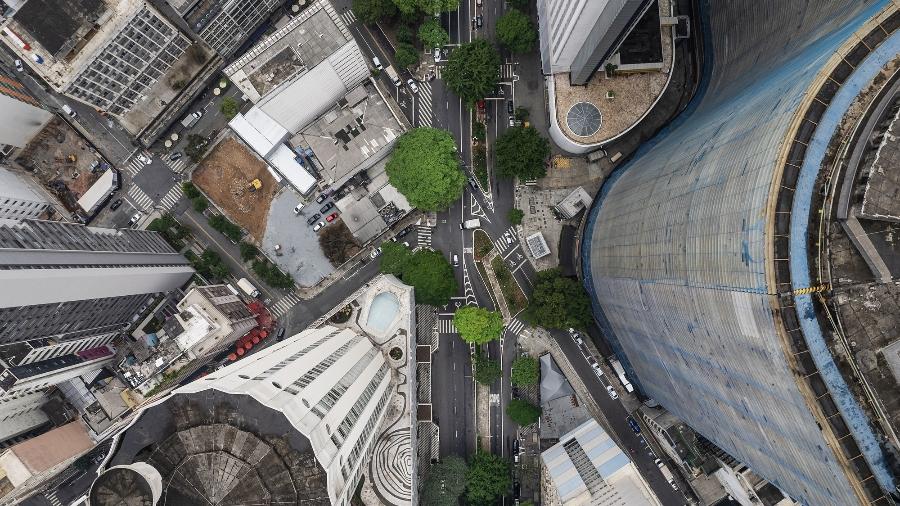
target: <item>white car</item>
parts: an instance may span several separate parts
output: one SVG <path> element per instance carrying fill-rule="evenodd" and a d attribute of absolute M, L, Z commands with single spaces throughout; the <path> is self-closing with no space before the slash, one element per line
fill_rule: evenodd
<path fill-rule="evenodd" d="M 300 215 L 301 212 L 304 207 L 304 203 L 300 203 L 294 208 L 294 212 L 296 215 Z"/>
<path fill-rule="evenodd" d="M 313 228 L 314 232 L 316 232 L 318 231 L 325 226 L 325 222 L 319 221 Z"/>
<path fill-rule="evenodd" d="M 203 110 L 199 110 L 193 113 L 192 112 L 192 116 L 197 119 L 201 118 L 203 114 Z"/>
<path fill-rule="evenodd" d="M 384 68 L 378 57 L 373 57 L 372 60 L 374 67 L 380 71 L 384 69 Z"/>
<path fill-rule="evenodd" d="M 372 259 L 374 259 L 378 257 L 382 252 L 382 248 L 380 247 L 378 247 L 371 252 L 370 257 Z"/>
<path fill-rule="evenodd" d="M 603 372 L 598 363 L 593 363 L 592 366 L 598 378 L 603 376 Z"/>
<path fill-rule="evenodd" d="M 24 67 L 22 62 L 20 59 L 16 59 L 14 62 L 15 67 L 18 72 L 22 72 L 24 71 Z"/>
<path fill-rule="evenodd" d="M 143 215 L 141 215 L 143 214 L 139 212 L 135 214 L 134 214 L 129 221 L 128 224 L 129 227 L 135 226 L 141 219 Z"/>
<path fill-rule="evenodd" d="M 141 154 L 138 156 L 138 160 L 145 165 L 148 165 L 152 163 L 152 159 L 145 155 Z"/>
<path fill-rule="evenodd" d="M 618 395 L 615 390 L 612 386 L 607 386 L 606 389 L 610 397 L 615 400 L 618 399 Z"/>
<path fill-rule="evenodd" d="M 418 93 L 419 89 L 417 84 L 416 83 L 413 79 L 408 79 L 407 84 L 410 89 L 412 93 Z"/>

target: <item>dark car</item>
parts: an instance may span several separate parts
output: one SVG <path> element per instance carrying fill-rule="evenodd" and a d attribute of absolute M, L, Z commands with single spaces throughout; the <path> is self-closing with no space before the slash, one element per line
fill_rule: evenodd
<path fill-rule="evenodd" d="M 333 205 L 335 204 L 328 202 L 330 203 L 325 204 L 320 210 L 321 213 L 326 213 L 335 206 Z"/>
<path fill-rule="evenodd" d="M 169 156 L 170 161 L 176 161 L 180 159 L 183 155 L 184 154 L 180 152 L 176 152 Z"/>
<path fill-rule="evenodd" d="M 321 204 L 323 202 L 327 199 L 329 195 L 326 193 L 322 193 L 316 198 L 316 202 L 317 204 Z"/>
<path fill-rule="evenodd" d="M 110 210 L 115 210 L 119 208 L 122 204 L 122 199 L 118 199 L 114 201 L 113 201 L 110 206 Z"/>
<path fill-rule="evenodd" d="M 475 178 L 471 177 L 467 179 L 470 186 L 473 190 L 477 190 L 478 188 L 478 184 Z"/>
<path fill-rule="evenodd" d="M 508 100 L 507 102 L 507 106 L 508 114 L 513 114 L 514 112 L 514 104 L 512 100 Z"/>
<path fill-rule="evenodd" d="M 397 237 L 402 237 L 406 235 L 412 231 L 413 227 L 414 226 L 410 225 L 401 230 L 397 233 Z"/>
<path fill-rule="evenodd" d="M 629 426 L 632 430 L 632 431 L 636 433 L 640 433 L 640 427 L 637 423 L 633 418 L 629 416 L 626 420 Z"/>
<path fill-rule="evenodd" d="M 280 342 L 284 337 L 285 333 L 285 329 L 284 327 L 280 327 L 277 331 L 276 336 L 276 340 Z"/>
<path fill-rule="evenodd" d="M 320 218 L 320 214 L 317 213 L 307 219 L 307 222 L 308 226 L 313 224 Z"/>
<path fill-rule="evenodd" d="M 520 497 L 520 482 L 516 481 L 513 486 L 513 495 L 514 499 L 519 499 Z"/>
<path fill-rule="evenodd" d="M 476 16 L 476 27 L 479 28 L 479 29 L 483 27 L 483 16 L 480 14 Z"/>

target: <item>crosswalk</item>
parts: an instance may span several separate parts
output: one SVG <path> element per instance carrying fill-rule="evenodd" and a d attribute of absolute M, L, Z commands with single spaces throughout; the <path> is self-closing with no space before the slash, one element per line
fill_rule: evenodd
<path fill-rule="evenodd" d="M 515 228 L 511 226 L 496 240 L 495 245 L 498 251 L 498 252 L 502 253 L 513 244 L 517 243 Z"/>
<path fill-rule="evenodd" d="M 506 326 L 506 330 L 511 333 L 515 335 L 519 335 L 521 331 L 525 328 L 525 324 L 519 320 L 514 317 L 511 322 Z"/>
<path fill-rule="evenodd" d="M 432 228 L 427 226 L 419 225 L 417 227 L 417 247 L 430 248 L 432 247 Z"/>
<path fill-rule="evenodd" d="M 54 506 L 63 506 L 61 500 L 57 497 L 55 489 L 54 491 L 49 491 L 44 494 L 45 497 L 50 504 Z"/>
<path fill-rule="evenodd" d="M 164 210 L 168 210 L 172 208 L 184 194 L 180 184 L 175 184 L 160 201 L 160 205 Z"/>
<path fill-rule="evenodd" d="M 355 14 L 352 10 L 348 9 L 341 13 L 340 16 L 345 24 L 350 25 L 354 23 L 357 19 Z"/>
<path fill-rule="evenodd" d="M 154 204 L 153 199 L 146 194 L 141 188 L 136 185 L 132 184 L 126 194 L 126 200 L 134 206 L 137 209 L 146 211 L 152 208 Z"/>
<path fill-rule="evenodd" d="M 274 317 L 279 318 L 285 314 L 302 299 L 294 293 L 290 293 L 283 297 L 271 307 L 271 312 Z"/>
<path fill-rule="evenodd" d="M 438 327 L 438 334 L 457 334 L 458 332 L 454 324 L 452 319 L 437 319 Z"/>
<path fill-rule="evenodd" d="M 132 177 L 137 175 L 141 171 L 145 165 L 139 158 L 139 155 L 142 155 L 152 159 L 152 155 L 148 150 L 143 150 L 139 153 L 136 153 L 134 157 L 125 165 L 124 170 L 129 173 Z"/>
<path fill-rule="evenodd" d="M 179 173 L 183 172 L 187 165 L 187 160 L 188 160 L 186 156 L 183 156 L 177 160 L 172 161 L 166 158 L 165 162 L 174 172 Z"/>
<path fill-rule="evenodd" d="M 433 126 L 433 102 L 431 84 L 427 82 L 419 82 L 419 91 L 417 95 L 418 107 L 417 122 L 417 126 Z"/>
<path fill-rule="evenodd" d="M 515 64 L 511 63 L 503 63 L 500 70 L 502 80 L 508 80 L 512 79 L 515 75 Z"/>

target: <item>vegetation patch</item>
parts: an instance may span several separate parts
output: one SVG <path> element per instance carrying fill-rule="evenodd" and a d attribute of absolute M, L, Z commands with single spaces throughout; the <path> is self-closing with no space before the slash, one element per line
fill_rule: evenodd
<path fill-rule="evenodd" d="M 528 301 L 515 280 L 512 274 L 500 256 L 494 258 L 491 264 L 505 300 L 512 314 L 516 314 L 527 306 Z"/>
<path fill-rule="evenodd" d="M 480 261 L 490 253 L 494 246 L 487 233 L 480 229 L 476 229 L 474 232 L 474 257 L 476 261 Z"/>

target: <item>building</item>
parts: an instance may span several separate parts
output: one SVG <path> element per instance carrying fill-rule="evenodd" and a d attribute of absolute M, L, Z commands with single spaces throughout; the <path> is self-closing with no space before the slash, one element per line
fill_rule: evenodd
<path fill-rule="evenodd" d="M 820 167 L 830 166 L 824 156 L 850 106 L 900 51 L 900 15 L 894 2 L 877 0 L 854 2 L 833 0 L 816 2 L 774 1 L 711 3 L 707 10 L 709 62 L 699 93 L 681 116 L 635 153 L 634 157 L 609 179 L 590 212 L 582 245 L 584 282 L 594 301 L 595 316 L 634 385 L 701 434 L 800 503 L 821 505 L 890 504 L 897 471 L 882 445 L 892 428 L 867 408 L 870 399 L 859 400 L 839 364 L 854 359 L 855 349 L 830 350 L 828 342 L 841 343 L 810 292 L 818 290 L 808 242 L 818 234 L 820 189 L 814 188 Z"/>
<path fill-rule="evenodd" d="M 0 70 L 0 112 L 3 116 L 4 120 L 0 127 L 0 144 L 6 145 L 0 151 L 4 154 L 9 154 L 13 148 L 22 148 L 50 121 L 52 114 L 44 108 L 25 87 L 21 81 L 8 72 Z"/>
<path fill-rule="evenodd" d="M 0 396 L 0 449 L 13 445 L 42 433 L 51 425 L 50 419 L 42 408 L 50 399 L 44 391 L 38 390 Z"/>
<path fill-rule="evenodd" d="M 231 56 L 241 45 L 284 0 L 216 0 L 212 1 L 190 0 L 177 0 L 168 3 L 180 13 L 188 25 L 206 43 L 223 57 Z"/>
<path fill-rule="evenodd" d="M 239 296 L 235 295 L 224 285 L 211 285 L 192 288 L 177 305 L 179 312 L 166 323 L 166 332 L 175 339 L 179 348 L 190 359 L 215 355 L 234 343 L 236 339 L 244 335 L 257 325 L 256 317 Z"/>
<path fill-rule="evenodd" d="M 0 167 L 0 218 L 23 219 L 39 219 L 49 206 L 47 200 L 36 191 L 34 187 L 8 168 Z"/>
<path fill-rule="evenodd" d="M 592 202 L 592 197 L 580 186 L 576 188 L 559 203 L 553 208 L 556 214 L 563 219 L 571 219 L 577 216 L 585 209 L 589 209 Z"/>
<path fill-rule="evenodd" d="M 629 458 L 594 419 L 589 419 L 560 438 L 559 442 L 541 453 L 542 471 L 542 499 L 547 505 L 609 506 L 625 504 L 639 506 L 647 505 L 658 506 L 662 505 Z"/>
<path fill-rule="evenodd" d="M 154 7 L 142 0 L 28 0 L 2 26 L 0 38 L 27 64 L 55 90 L 117 117 L 125 128 L 135 135 L 140 133 L 173 104 L 183 90 L 193 89 L 189 85 L 211 59 L 212 52 L 202 44 L 194 43 Z"/>
<path fill-rule="evenodd" d="M 585 85 L 597 69 L 610 58 L 652 2 L 648 0 L 538 0 L 539 33 L 541 54 L 544 74 L 569 73 L 572 85 Z"/>
<path fill-rule="evenodd" d="M 18 487 L 34 476 L 38 476 L 60 464 L 69 461 L 94 447 L 94 443 L 89 437 L 86 429 L 80 421 L 75 421 L 47 432 L 28 441 L 20 443 L 4 451 L 0 456 L 0 466 L 6 474 L 6 478 L 13 487 Z"/>

